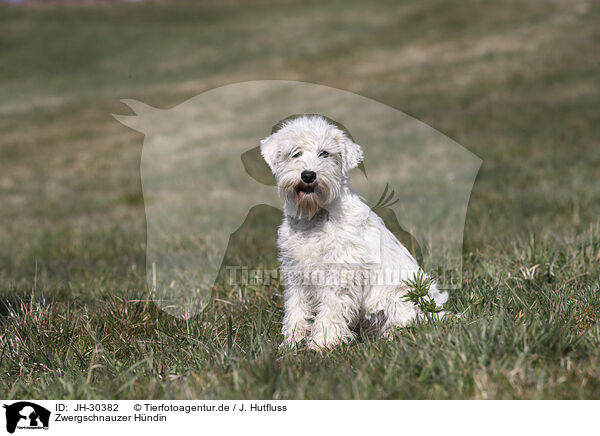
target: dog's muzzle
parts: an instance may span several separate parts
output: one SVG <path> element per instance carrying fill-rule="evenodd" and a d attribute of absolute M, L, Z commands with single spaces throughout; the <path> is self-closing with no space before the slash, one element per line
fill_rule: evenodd
<path fill-rule="evenodd" d="M 303 193 L 307 194 L 314 193 L 316 187 L 317 187 L 318 183 L 316 181 L 309 184 L 308 184 L 304 182 L 300 182 L 296 187 L 296 191 L 299 193 Z"/>
<path fill-rule="evenodd" d="M 310 185 L 316 180 L 317 176 L 315 172 L 310 170 L 306 170 L 301 172 L 301 179 L 305 184 Z"/>
<path fill-rule="evenodd" d="M 306 170 L 301 173 L 301 181 L 297 184 L 296 189 L 297 193 L 302 193 L 309 194 L 314 193 L 315 189 L 318 184 L 316 180 L 317 174 L 313 171 Z"/>

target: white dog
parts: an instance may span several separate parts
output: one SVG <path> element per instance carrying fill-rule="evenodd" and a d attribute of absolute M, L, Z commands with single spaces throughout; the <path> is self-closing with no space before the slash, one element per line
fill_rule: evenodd
<path fill-rule="evenodd" d="M 364 157 L 362 149 L 341 126 L 320 115 L 301 115 L 282 121 L 279 129 L 261 141 L 261 154 L 275 175 L 278 190 L 284 201 L 284 218 L 278 234 L 281 267 L 285 283 L 283 332 L 285 345 L 293 345 L 306 338 L 311 348 L 331 347 L 354 338 L 353 328 L 359 324 L 368 331 L 386 333 L 395 327 L 404 325 L 420 314 L 415 304 L 403 300 L 408 288 L 403 281 L 420 271 L 418 264 L 408 251 L 385 226 L 381 218 L 372 211 L 348 185 L 350 169 L 357 167 Z M 434 283 L 428 294 L 441 306 L 447 299 L 447 293 L 439 291 Z M 377 277 L 379 281 L 365 279 Z"/>

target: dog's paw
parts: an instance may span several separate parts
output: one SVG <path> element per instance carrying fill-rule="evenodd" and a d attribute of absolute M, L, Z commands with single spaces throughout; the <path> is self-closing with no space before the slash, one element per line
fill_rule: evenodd
<path fill-rule="evenodd" d="M 284 339 L 284 341 L 282 341 L 278 347 L 279 351 L 284 352 L 293 350 L 299 348 L 301 344 L 301 341 L 289 341 Z"/>
<path fill-rule="evenodd" d="M 352 342 L 355 338 L 354 334 L 349 331 L 341 333 L 329 335 L 322 333 L 318 333 L 314 334 L 309 338 L 308 345 L 309 349 L 317 351 L 330 350 L 342 344 L 348 343 Z"/>
<path fill-rule="evenodd" d="M 284 331 L 283 334 L 284 338 L 282 342 L 279 346 L 279 350 L 289 350 L 300 347 L 300 346 L 306 339 L 308 335 L 308 331 L 301 331 L 295 330 L 291 332 Z"/>
<path fill-rule="evenodd" d="M 286 323 L 282 331 L 284 338 L 283 342 L 288 344 L 292 346 L 301 342 L 307 338 L 310 332 L 308 327 L 309 326 L 299 322 L 294 324 L 290 323 Z"/>
<path fill-rule="evenodd" d="M 310 350 L 318 352 L 322 352 L 326 350 L 328 350 L 328 348 L 323 345 L 320 345 L 313 341 L 309 341 L 307 348 Z"/>

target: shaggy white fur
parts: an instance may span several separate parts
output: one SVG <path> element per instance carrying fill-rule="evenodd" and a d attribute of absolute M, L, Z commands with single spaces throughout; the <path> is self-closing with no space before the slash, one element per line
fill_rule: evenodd
<path fill-rule="evenodd" d="M 284 300 L 285 312 L 283 323 L 284 345 L 293 345 L 306 338 L 311 348 L 331 347 L 354 338 L 354 329 L 358 324 L 369 332 L 386 333 L 395 327 L 404 325 L 420 314 L 414 303 L 402 301 L 408 289 L 402 280 L 412 278 L 420 269 L 416 261 L 407 250 L 385 226 L 381 218 L 373 212 L 349 186 L 349 170 L 359 165 L 363 158 L 363 150 L 344 131 L 323 117 L 316 115 L 304 115 L 285 121 L 279 130 L 261 141 L 261 153 L 275 175 L 279 192 L 284 200 L 284 218 L 278 234 L 281 268 L 285 282 Z M 447 300 L 447 293 L 439 291 L 434 283 L 429 294 L 439 306 Z"/>

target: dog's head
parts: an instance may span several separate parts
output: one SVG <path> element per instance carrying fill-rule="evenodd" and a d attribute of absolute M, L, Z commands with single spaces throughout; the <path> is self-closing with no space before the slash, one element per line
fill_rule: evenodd
<path fill-rule="evenodd" d="M 287 119 L 278 124 L 271 135 L 261 141 L 261 153 L 275 176 L 280 195 L 294 205 L 297 217 L 310 219 L 322 208 L 326 206 L 339 195 L 341 189 L 348 181 L 349 170 L 359 165 L 363 158 L 363 153 L 361 148 L 342 127 L 320 115 L 302 115 Z"/>

